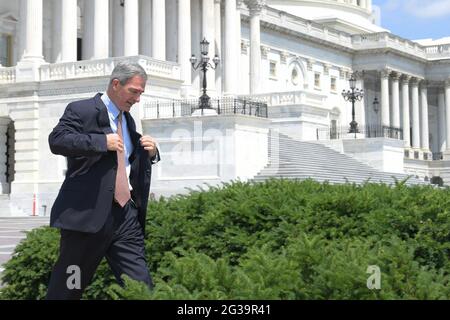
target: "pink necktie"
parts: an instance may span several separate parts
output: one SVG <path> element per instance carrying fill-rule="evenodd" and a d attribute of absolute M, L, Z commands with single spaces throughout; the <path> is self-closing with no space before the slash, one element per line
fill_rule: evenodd
<path fill-rule="evenodd" d="M 121 151 L 117 151 L 117 157 L 118 163 L 116 179 L 115 186 L 115 196 L 114 194 L 115 199 L 122 208 L 125 205 L 131 197 L 129 187 L 126 171 L 125 164 L 125 150 Z M 123 142 L 122 120 L 122 116 L 123 112 L 121 110 L 118 117 L 117 133 L 120 137 Z"/>

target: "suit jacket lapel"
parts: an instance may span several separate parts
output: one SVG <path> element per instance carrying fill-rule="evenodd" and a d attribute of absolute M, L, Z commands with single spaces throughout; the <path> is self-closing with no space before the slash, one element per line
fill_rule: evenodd
<path fill-rule="evenodd" d="M 100 97 L 102 96 L 99 92 L 94 98 L 96 108 L 98 111 L 97 118 L 97 122 L 99 126 L 99 127 L 105 134 L 109 134 L 113 133 L 113 132 L 111 128 L 107 109 Z"/>

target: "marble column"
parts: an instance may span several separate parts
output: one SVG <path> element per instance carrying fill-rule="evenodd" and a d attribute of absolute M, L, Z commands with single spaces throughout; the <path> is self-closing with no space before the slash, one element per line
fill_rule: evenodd
<path fill-rule="evenodd" d="M 445 101 L 445 92 L 444 88 L 439 88 L 438 91 L 438 118 L 439 146 L 439 152 L 445 152 L 447 143 L 446 138 L 446 122 Z"/>
<path fill-rule="evenodd" d="M 390 127 L 391 126 L 390 121 L 390 116 L 389 95 L 389 75 L 391 71 L 387 69 L 386 69 L 382 71 L 381 72 L 381 114 L 382 126 L 386 127 Z"/>
<path fill-rule="evenodd" d="M 394 72 L 391 74 L 391 78 L 392 110 L 392 127 L 396 128 L 400 128 L 400 110 L 399 89 L 399 80 L 400 76 L 398 73 Z"/>
<path fill-rule="evenodd" d="M 86 0 L 84 3 L 84 23 L 83 46 L 83 60 L 102 59 L 109 57 L 109 0 Z"/>
<path fill-rule="evenodd" d="M 178 1 L 178 62 L 181 68 L 181 78 L 183 82 L 183 86 L 191 86 L 191 65 L 189 59 L 191 55 L 191 5 L 190 1 Z M 187 94 L 186 89 L 182 93 L 185 97 Z"/>
<path fill-rule="evenodd" d="M 54 38 L 54 60 L 56 63 L 61 62 L 71 62 L 77 60 L 77 0 L 61 0 L 54 2 L 54 16 L 55 26 L 53 31 L 54 33 L 53 40 Z"/>
<path fill-rule="evenodd" d="M 126 0 L 124 4 L 124 56 L 134 56 L 139 54 L 139 9 L 138 0 Z"/>
<path fill-rule="evenodd" d="M 214 45 L 216 54 L 218 55 L 221 60 L 215 71 L 215 76 L 216 90 L 219 96 L 222 92 L 222 76 L 223 66 L 222 68 L 223 62 L 222 47 L 221 43 L 222 39 L 221 33 L 222 27 L 221 2 L 221 0 L 214 0 L 215 29 L 215 35 L 214 39 L 215 39 Z"/>
<path fill-rule="evenodd" d="M 24 53 L 21 59 L 23 61 L 44 62 L 43 55 L 43 0 L 26 0 L 19 3 L 24 6 L 25 6 L 25 10 L 21 10 L 25 15 L 24 19 L 25 25 L 25 30 L 24 34 L 25 38 L 24 45 Z"/>
<path fill-rule="evenodd" d="M 235 51 L 236 57 L 236 70 L 242 70 L 242 53 L 241 49 L 242 33 L 241 35 L 242 29 L 242 25 L 241 21 L 242 17 L 242 10 L 245 6 L 244 4 L 244 0 L 236 0 L 236 25 L 235 29 L 236 33 L 236 53 Z M 244 76 L 242 72 L 238 72 L 236 76 L 239 83 L 242 83 L 247 77 Z M 244 86 L 237 85 L 235 94 L 241 94 L 245 92 Z"/>
<path fill-rule="evenodd" d="M 260 19 L 261 11 L 264 6 L 264 1 L 252 0 L 246 2 L 249 9 L 250 15 L 250 94 L 256 94 L 260 92 L 260 88 L 261 78 L 260 74 L 261 66 L 261 46 L 260 23 Z"/>
<path fill-rule="evenodd" d="M 449 154 L 450 152 L 450 78 L 446 80 L 445 85 L 445 103 L 446 123 L 446 149 Z M 446 158 L 450 160 L 450 157 Z"/>
<path fill-rule="evenodd" d="M 402 120 L 403 138 L 407 147 L 411 147 L 410 125 L 410 119 L 409 96 L 409 82 L 411 79 L 411 77 L 407 75 L 403 75 L 401 82 L 402 86 Z"/>
<path fill-rule="evenodd" d="M 225 0 L 225 44 L 224 69 L 225 67 L 224 78 L 225 76 L 224 90 L 226 94 L 232 94 L 236 93 L 237 83 L 238 81 L 236 64 L 238 59 L 237 55 L 238 49 L 238 41 L 236 38 L 237 33 L 236 28 L 237 11 L 236 10 L 236 0 Z"/>
<path fill-rule="evenodd" d="M 420 124 L 421 122 L 421 148 L 425 151 L 429 152 L 430 148 L 429 147 L 429 123 L 428 106 L 427 83 L 424 79 L 420 83 L 420 101 L 421 119 Z"/>
<path fill-rule="evenodd" d="M 412 78 L 411 83 L 411 89 L 412 111 L 412 146 L 415 150 L 420 148 L 420 123 L 419 102 L 418 81 L 420 81 L 416 78 Z"/>
<path fill-rule="evenodd" d="M 152 13 L 152 57 L 156 59 L 162 60 L 166 60 L 166 32 L 165 19 L 166 15 L 165 8 L 165 0 L 153 0 Z"/>

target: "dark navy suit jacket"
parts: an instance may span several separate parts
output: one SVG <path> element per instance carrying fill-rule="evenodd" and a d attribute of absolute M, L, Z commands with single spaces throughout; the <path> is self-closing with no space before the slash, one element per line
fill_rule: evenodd
<path fill-rule="evenodd" d="M 112 209 L 117 168 L 117 156 L 116 151 L 107 151 L 106 134 L 113 133 L 110 124 L 107 109 L 101 99 L 101 93 L 90 99 L 70 103 L 67 107 L 58 124 L 49 135 L 49 143 L 52 153 L 67 157 L 67 168 L 66 177 L 51 210 L 50 225 L 53 227 L 84 232 L 95 233 L 101 229 Z M 154 158 L 150 159 L 148 152 L 140 145 L 139 140 L 141 136 L 136 130 L 135 122 L 128 112 L 124 112 L 134 149 L 129 159 L 131 167 L 130 178 L 130 183 L 133 189 L 131 195 L 138 208 L 140 225 L 145 229 L 145 220 L 150 188 L 152 164 L 160 160 L 159 150 Z"/>

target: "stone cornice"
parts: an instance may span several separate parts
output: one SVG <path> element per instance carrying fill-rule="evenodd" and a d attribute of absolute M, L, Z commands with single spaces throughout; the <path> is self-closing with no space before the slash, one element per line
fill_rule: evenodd
<path fill-rule="evenodd" d="M 428 81 L 428 88 L 436 88 L 440 90 L 444 88 L 445 84 L 445 81 L 430 80 L 426 80 Z"/>
<path fill-rule="evenodd" d="M 261 27 L 266 29 L 293 36 L 302 38 L 341 51 L 356 54 L 364 54 L 391 53 L 426 64 L 436 62 L 436 58 L 428 58 L 428 47 L 425 47 L 411 41 L 386 32 L 376 33 L 365 35 L 352 35 L 323 25 L 318 23 L 297 17 L 289 13 L 265 6 L 265 13 L 261 15 Z M 248 21 L 249 10 L 243 13 L 243 20 Z M 443 55 L 441 59 L 446 59 Z"/>

